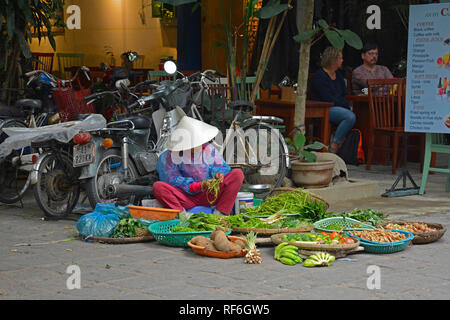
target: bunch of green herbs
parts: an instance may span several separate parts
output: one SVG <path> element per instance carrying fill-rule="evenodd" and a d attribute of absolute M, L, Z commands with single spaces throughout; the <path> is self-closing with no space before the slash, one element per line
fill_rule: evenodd
<path fill-rule="evenodd" d="M 138 228 L 143 228 L 142 224 L 137 220 L 133 218 L 123 218 L 125 219 L 121 219 L 114 231 L 112 238 L 131 238 L 136 237 L 138 230 Z"/>
<path fill-rule="evenodd" d="M 199 213 L 195 214 L 191 213 L 180 213 L 180 224 L 172 229 L 171 232 L 193 232 L 210 231 L 214 231 L 218 227 L 223 226 L 223 219 L 217 215 L 213 214 Z"/>

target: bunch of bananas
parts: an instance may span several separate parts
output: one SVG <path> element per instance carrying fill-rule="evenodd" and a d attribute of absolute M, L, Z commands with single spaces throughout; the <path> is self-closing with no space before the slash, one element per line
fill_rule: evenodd
<path fill-rule="evenodd" d="M 306 260 L 303 262 L 303 266 L 308 267 L 326 267 L 331 266 L 331 264 L 335 261 L 335 257 L 329 254 L 329 253 L 322 252 L 311 256 Z"/>
<path fill-rule="evenodd" d="M 290 245 L 287 243 L 282 243 L 276 247 L 274 257 L 277 260 L 286 265 L 290 265 L 292 266 L 302 262 L 303 261 L 299 255 L 298 252 L 298 248 L 295 246 Z"/>

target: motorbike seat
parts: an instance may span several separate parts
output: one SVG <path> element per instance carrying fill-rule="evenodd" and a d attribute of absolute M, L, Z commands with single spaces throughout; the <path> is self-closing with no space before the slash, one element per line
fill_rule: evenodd
<path fill-rule="evenodd" d="M 133 117 L 128 117 L 121 120 L 129 120 L 134 123 L 135 129 L 149 129 L 151 126 L 152 122 L 149 118 L 145 117 L 135 116 L 131 116 Z"/>
<path fill-rule="evenodd" d="M 16 101 L 15 105 L 17 108 L 24 109 L 32 109 L 37 110 L 42 108 L 42 104 L 41 100 L 33 99 L 20 99 Z"/>

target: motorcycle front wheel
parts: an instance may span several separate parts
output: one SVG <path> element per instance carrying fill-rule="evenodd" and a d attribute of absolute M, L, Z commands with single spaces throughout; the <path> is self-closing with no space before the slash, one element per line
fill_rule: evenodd
<path fill-rule="evenodd" d="M 38 181 L 33 188 L 35 198 L 39 206 L 44 212 L 47 217 L 59 218 L 67 215 L 72 212 L 78 201 L 81 187 L 78 182 L 79 170 L 73 167 L 72 159 L 68 154 L 64 153 L 57 154 L 51 153 L 46 155 L 41 164 L 38 171 Z"/>
<path fill-rule="evenodd" d="M 122 155 L 120 149 L 109 149 L 104 155 L 98 166 L 95 176 L 87 180 L 86 185 L 86 191 L 92 208 L 95 208 L 97 203 L 114 202 L 116 199 L 110 197 L 107 192 L 107 189 L 110 184 L 119 184 L 126 183 L 122 165 Z M 128 172 L 129 174 L 128 179 L 132 180 L 138 177 L 138 172 L 133 162 L 128 157 Z M 128 199 L 130 204 L 134 203 L 135 197 L 133 196 Z"/>

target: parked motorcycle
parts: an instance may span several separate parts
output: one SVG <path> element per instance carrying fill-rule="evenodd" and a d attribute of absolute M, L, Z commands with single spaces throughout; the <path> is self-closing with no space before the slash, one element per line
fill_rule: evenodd
<path fill-rule="evenodd" d="M 24 78 L 27 78 L 26 90 L 26 97 L 16 101 L 14 107 L 4 106 L 0 108 L 0 144 L 9 136 L 5 133 L 5 129 L 17 127 L 22 128 L 33 128 L 40 127 L 57 122 L 57 116 L 56 107 L 52 98 L 52 89 L 56 87 L 56 79 L 51 75 L 43 71 L 33 71 L 26 74 Z M 0 202 L 11 204 L 21 200 L 24 194 L 30 185 L 29 173 L 33 164 L 33 159 L 39 155 L 39 150 L 26 146 L 26 147 L 14 150 L 2 161 L 0 161 Z"/>

